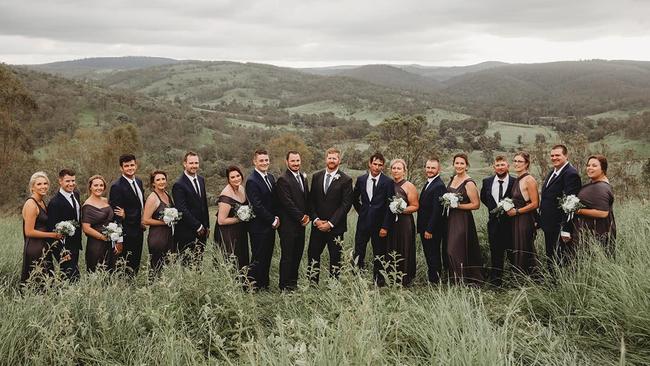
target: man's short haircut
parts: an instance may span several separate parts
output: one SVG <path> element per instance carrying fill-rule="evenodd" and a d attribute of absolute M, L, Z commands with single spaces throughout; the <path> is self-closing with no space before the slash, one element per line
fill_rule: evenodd
<path fill-rule="evenodd" d="M 297 151 L 295 150 L 291 150 L 286 153 L 286 157 L 285 160 L 289 160 L 289 156 L 292 154 L 295 154 L 300 156 L 300 153 Z"/>
<path fill-rule="evenodd" d="M 440 164 L 440 161 L 438 157 L 432 156 L 427 159 L 427 162 L 431 161 L 432 162 L 438 162 L 436 163 Z"/>
<path fill-rule="evenodd" d="M 507 159 L 502 155 L 498 155 L 494 158 L 494 162 L 504 161 L 507 162 Z"/>
<path fill-rule="evenodd" d="M 326 150 L 326 156 L 332 154 L 337 154 L 340 158 L 341 154 L 341 151 L 338 149 L 334 147 L 331 147 Z"/>
<path fill-rule="evenodd" d="M 75 172 L 74 171 L 70 169 L 65 168 L 61 170 L 60 170 L 58 174 L 58 177 L 61 178 L 65 177 L 66 175 L 69 176 L 73 177 L 75 176 Z"/>
<path fill-rule="evenodd" d="M 562 144 L 557 144 L 553 146 L 551 150 L 560 149 L 562 150 L 563 155 L 567 156 L 568 154 L 568 150 L 566 146 Z"/>
<path fill-rule="evenodd" d="M 197 153 L 192 151 L 189 151 L 184 155 L 183 162 L 187 162 L 187 158 L 191 156 L 197 156 L 198 158 L 198 154 Z"/>
<path fill-rule="evenodd" d="M 263 149 L 256 149 L 254 152 L 253 158 L 256 159 L 258 155 L 269 155 L 267 150 Z"/>
<path fill-rule="evenodd" d="M 126 163 L 132 161 L 136 161 L 136 159 L 135 155 L 131 154 L 124 154 L 119 157 L 119 163 L 121 168 L 125 162 Z"/>
<path fill-rule="evenodd" d="M 375 153 L 371 155 L 369 159 L 369 163 L 371 163 L 375 160 L 378 160 L 382 162 L 382 164 L 385 164 L 385 159 L 383 155 L 379 152 L 375 152 Z"/>

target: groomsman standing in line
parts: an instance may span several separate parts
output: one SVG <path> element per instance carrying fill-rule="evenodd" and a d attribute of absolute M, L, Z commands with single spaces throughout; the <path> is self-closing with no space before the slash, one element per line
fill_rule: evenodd
<path fill-rule="evenodd" d="M 353 192 L 353 205 L 358 214 L 358 219 L 356 228 L 354 258 L 359 268 L 364 269 L 367 243 L 371 241 L 373 253 L 373 279 L 377 285 L 383 285 L 385 279 L 380 274 L 387 249 L 386 238 L 379 237 L 379 232 L 382 228 L 388 230 L 392 216 L 387 215 L 389 198 L 394 194 L 394 181 L 382 173 L 385 163 L 385 159 L 381 153 L 377 152 L 370 157 L 368 165 L 369 169 L 367 173 L 357 178 Z"/>
<path fill-rule="evenodd" d="M 443 209 L 440 199 L 447 191 L 446 187 L 440 176 L 440 161 L 436 158 L 429 158 L 425 164 L 425 172 L 427 179 L 423 187 L 419 197 L 419 209 L 417 215 L 417 230 L 420 235 L 427 264 L 428 269 L 427 273 L 429 282 L 437 284 L 440 280 L 440 273 L 442 273 L 443 263 L 445 268 L 448 267 L 447 262 L 447 254 L 446 249 L 442 244 L 446 228 L 443 213 Z"/>
<path fill-rule="evenodd" d="M 550 155 L 551 162 L 554 168 L 547 176 L 542 186 L 541 192 L 540 215 L 540 226 L 544 233 L 546 249 L 547 262 L 549 269 L 553 270 L 553 263 L 564 264 L 571 252 L 570 244 L 565 244 L 563 240 L 560 240 L 560 235 L 568 241 L 570 236 L 568 228 L 562 229 L 566 223 L 566 216 L 559 206 L 559 199 L 564 195 L 577 195 L 581 187 L 581 180 L 577 171 L 568 161 L 568 150 L 566 146 L 560 144 L 553 146 Z"/>
<path fill-rule="evenodd" d="M 61 270 L 66 278 L 71 281 L 75 281 L 79 279 L 80 273 L 78 265 L 79 253 L 82 249 L 81 238 L 79 193 L 76 189 L 76 183 L 75 172 L 69 169 L 63 169 L 58 173 L 59 190 L 52 198 L 49 202 L 47 208 L 48 219 L 47 223 L 48 231 L 54 231 L 55 225 L 60 222 L 72 220 L 77 222 L 78 226 L 73 236 L 65 238 L 63 243 L 58 242 L 52 252 L 55 259 L 59 262 Z"/>
<path fill-rule="evenodd" d="M 308 257 L 310 269 L 309 279 L 315 284 L 319 282 L 320 258 L 326 245 L 330 256 L 329 272 L 332 277 L 337 278 L 340 270 L 342 247 L 337 241 L 342 241 L 344 234 L 347 230 L 347 215 L 352 205 L 352 179 L 346 174 L 339 170 L 341 155 L 339 149 L 331 148 L 326 151 L 326 169 L 315 173 L 312 178 L 311 195 L 311 204 L 313 221 L 308 250 Z"/>
<path fill-rule="evenodd" d="M 491 265 L 489 277 L 490 283 L 495 286 L 500 286 L 502 282 L 503 270 L 506 253 L 510 254 L 512 249 L 512 219 L 504 214 L 499 217 L 495 214 L 489 213 L 487 225 L 490 250 Z M 512 188 L 515 182 L 516 178 L 510 175 L 508 170 L 509 166 L 505 158 L 499 155 L 495 159 L 493 165 L 494 175 L 483 179 L 480 195 L 481 201 L 487 208 L 488 212 L 494 210 L 499 202 L 505 198 L 512 198 Z"/>
<path fill-rule="evenodd" d="M 126 260 L 127 274 L 132 277 L 136 275 L 139 270 L 142 252 L 144 226 L 141 221 L 144 200 L 143 199 L 143 185 L 141 180 L 135 176 L 137 169 L 137 164 L 136 157 L 131 154 L 123 154 L 119 159 L 121 177 L 112 183 L 109 195 L 109 203 L 112 207 L 115 213 L 117 219 L 123 226 L 124 250 L 120 256 Z M 120 217 L 121 209 L 123 209 L 123 213 Z"/>
<path fill-rule="evenodd" d="M 307 182 L 301 170 L 301 157 L 298 151 L 289 151 L 286 156 L 287 169 L 284 174 L 280 175 L 277 180 L 278 215 L 282 224 L 278 230 L 280 238 L 281 254 L 279 269 L 279 289 L 284 290 L 293 290 L 297 288 L 298 273 L 301 259 L 304 251 L 305 237 L 305 228 L 310 222 L 309 211 L 309 192 Z"/>
<path fill-rule="evenodd" d="M 184 171 L 173 186 L 172 191 L 175 206 L 182 215 L 180 220 L 175 229 L 175 238 L 178 250 L 182 257 L 182 261 L 184 265 L 188 265 L 193 262 L 197 265 L 201 263 L 209 231 L 209 218 L 207 200 L 207 195 L 204 177 L 198 175 L 200 164 L 199 157 L 197 153 L 190 151 L 185 154 L 183 162 Z"/>
<path fill-rule="evenodd" d="M 247 198 L 255 215 L 249 224 L 249 232 L 251 244 L 251 261 L 248 274 L 250 279 L 253 283 L 254 288 L 261 289 L 268 289 L 269 283 L 269 272 L 275 241 L 275 231 L 280 225 L 280 220 L 277 214 L 277 203 L 275 194 L 276 186 L 275 178 L 268 171 L 270 164 L 269 153 L 265 150 L 259 149 L 254 152 L 253 161 L 255 168 L 247 179 L 245 188 Z"/>

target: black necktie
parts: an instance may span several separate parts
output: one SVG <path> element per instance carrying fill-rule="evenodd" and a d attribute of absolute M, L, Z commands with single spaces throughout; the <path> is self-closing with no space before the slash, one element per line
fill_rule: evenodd
<path fill-rule="evenodd" d="M 79 220 L 79 217 L 77 207 L 76 201 L 74 195 L 74 193 L 71 193 L 70 195 L 72 203 L 73 208 L 75 212 L 76 218 L 77 216 L 77 220 Z"/>
<path fill-rule="evenodd" d="M 270 181 L 268 175 L 265 175 L 265 182 L 266 182 L 270 192 L 271 190 L 272 192 L 272 186 Z"/>
<path fill-rule="evenodd" d="M 141 204 L 142 207 L 143 205 L 142 198 L 141 198 L 135 183 L 135 181 L 131 181 L 132 187 L 136 196 L 137 197 Z"/>
<path fill-rule="evenodd" d="M 193 178 L 193 181 L 196 192 L 199 197 L 201 196 L 200 190 L 197 182 L 197 178 Z"/>
<path fill-rule="evenodd" d="M 326 174 L 325 188 L 324 191 L 326 194 L 328 190 L 331 183 L 331 176 L 328 172 L 328 174 Z"/>
<path fill-rule="evenodd" d="M 503 186 L 504 180 L 498 180 L 499 184 L 498 199 L 498 201 L 501 201 L 503 198 Z"/>
<path fill-rule="evenodd" d="M 430 183 L 428 180 L 427 181 L 424 186 L 422 190 L 421 194 L 425 192 L 428 187 L 428 186 Z"/>
<path fill-rule="evenodd" d="M 547 183 L 546 187 L 548 187 L 551 183 L 552 182 L 554 181 L 557 176 L 557 174 L 555 171 L 551 176 Z"/>
<path fill-rule="evenodd" d="M 304 191 L 304 188 L 300 174 L 299 174 L 295 176 L 298 182 L 301 189 L 301 191 L 305 192 Z"/>
<path fill-rule="evenodd" d="M 372 182 L 373 182 L 372 185 L 371 193 L 372 197 L 370 197 L 371 201 L 375 194 L 377 178 L 371 178 Z"/>

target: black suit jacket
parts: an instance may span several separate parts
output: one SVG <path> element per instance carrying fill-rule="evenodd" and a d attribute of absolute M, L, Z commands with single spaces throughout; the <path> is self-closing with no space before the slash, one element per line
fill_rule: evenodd
<path fill-rule="evenodd" d="M 494 198 L 492 194 L 492 186 L 496 178 L 496 174 L 491 176 L 483 179 L 480 193 L 480 197 L 481 201 L 487 208 L 489 212 L 497 207 L 497 202 Z M 514 185 L 516 178 L 509 174 L 509 179 L 507 187 L 503 187 L 505 188 L 503 195 L 504 198 L 512 198 L 512 189 Z M 489 214 L 488 223 L 489 224 L 497 221 L 497 216 L 493 214 Z"/>
<path fill-rule="evenodd" d="M 310 197 L 311 198 L 312 218 L 329 221 L 334 226 L 331 231 L 332 234 L 339 235 L 347 231 L 347 215 L 352 206 L 353 193 L 351 177 L 339 170 L 337 173 L 339 176 L 338 180 L 333 178 L 326 194 L 323 187 L 325 175 L 325 169 L 313 174 Z"/>
<path fill-rule="evenodd" d="M 558 198 L 564 195 L 577 195 L 581 187 L 581 180 L 577 171 L 571 164 L 568 164 L 555 179 L 547 186 L 548 181 L 552 175 L 553 171 L 549 173 L 543 183 L 541 191 L 540 214 L 540 225 L 543 230 L 549 230 L 558 229 L 562 226 L 565 219 L 565 214 L 559 206 Z"/>
<path fill-rule="evenodd" d="M 367 182 L 370 177 L 369 172 L 357 178 L 353 191 L 353 198 L 352 203 L 358 214 L 357 230 L 360 230 L 373 232 L 377 231 L 381 228 L 388 229 L 390 226 L 392 215 L 388 215 L 388 206 L 389 200 L 394 194 L 394 182 L 384 174 L 380 174 L 379 178 L 376 185 L 372 200 L 369 199 L 366 188 Z"/>
<path fill-rule="evenodd" d="M 119 206 L 125 210 L 125 218 L 123 219 L 118 216 L 115 216 L 116 221 L 122 224 L 125 234 L 133 233 L 134 231 L 138 230 L 142 231 L 141 222 L 143 203 L 133 190 L 132 186 L 129 183 L 122 175 L 121 177 L 112 183 L 109 195 L 109 203 L 112 207 L 114 209 Z M 142 181 L 136 177 L 135 180 L 144 197 L 144 191 Z"/>
<path fill-rule="evenodd" d="M 177 225 L 175 231 L 176 241 L 181 244 L 186 244 L 196 239 L 198 230 L 201 226 L 209 231 L 209 217 L 207 199 L 207 193 L 205 187 L 205 179 L 201 176 L 197 175 L 198 182 L 201 195 L 197 194 L 193 184 L 187 176 L 183 172 L 174 184 L 172 188 L 172 193 L 175 207 L 182 215 L 181 219 Z"/>
<path fill-rule="evenodd" d="M 417 215 L 417 229 L 418 233 L 423 233 L 426 231 L 433 234 L 440 233 L 445 230 L 444 225 L 443 207 L 440 201 L 440 197 L 446 193 L 447 189 L 441 177 L 439 176 L 433 180 L 420 195 L 419 200 L 419 207 Z"/>
<path fill-rule="evenodd" d="M 64 197 L 59 190 L 49 202 L 47 208 L 48 218 L 47 225 L 48 231 L 53 231 L 56 224 L 62 221 L 74 220 L 78 222 L 77 213 L 66 197 Z M 82 249 L 81 238 L 81 227 L 79 226 L 75 231 L 74 235 L 65 239 L 65 247 L 68 249 L 75 249 L 80 250 Z M 78 204 L 79 214 L 81 213 L 80 208 L 79 192 L 75 190 L 73 193 Z"/>
<path fill-rule="evenodd" d="M 279 228 L 280 232 L 294 232 L 304 229 L 301 222 L 304 215 L 309 215 L 310 211 L 309 206 L 309 191 L 307 182 L 301 173 L 300 177 L 304 191 L 301 188 L 293 173 L 288 168 L 284 174 L 280 175 L 277 180 L 276 188 L 278 208 L 278 214 L 281 224 Z"/>
<path fill-rule="evenodd" d="M 255 216 L 249 223 L 249 231 L 252 233 L 263 234 L 274 230 L 272 225 L 277 215 L 277 202 L 275 194 L 276 188 L 275 178 L 272 174 L 267 173 L 272 189 L 270 191 L 262 176 L 254 169 L 247 179 L 245 189 L 247 198 L 254 212 Z M 281 220 L 280 225 L 284 224 Z"/>

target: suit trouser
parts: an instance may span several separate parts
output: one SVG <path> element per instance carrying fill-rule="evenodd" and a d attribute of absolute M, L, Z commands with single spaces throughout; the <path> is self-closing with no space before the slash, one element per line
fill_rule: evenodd
<path fill-rule="evenodd" d="M 436 231 L 431 239 L 424 239 L 424 233 L 420 233 L 420 236 L 428 269 L 427 270 L 428 280 L 431 282 L 440 282 L 440 275 L 443 270 L 443 262 L 447 268 L 447 257 L 446 248 L 444 248 L 442 234 L 442 233 Z"/>
<path fill-rule="evenodd" d="M 271 261 L 275 243 L 275 231 L 271 230 L 270 232 L 264 233 L 250 233 L 251 251 L 251 262 L 250 262 L 248 275 L 250 280 L 255 282 L 253 287 L 260 288 L 268 288 L 269 284 L 269 274 Z"/>
<path fill-rule="evenodd" d="M 130 228 L 125 231 L 123 246 L 124 246 L 123 250 L 119 258 L 124 258 L 126 262 L 126 271 L 128 275 L 133 277 L 138 273 L 140 265 L 142 253 L 143 241 L 144 233 L 140 226 L 136 228 Z"/>
<path fill-rule="evenodd" d="M 301 259 L 304 251 L 305 231 L 304 227 L 296 228 L 291 226 L 287 229 L 279 231 L 281 251 L 281 255 L 279 267 L 279 289 L 294 289 L 297 287 L 297 283 Z"/>
<path fill-rule="evenodd" d="M 562 266 L 569 262 L 573 255 L 573 247 L 570 242 L 568 245 L 561 241 L 560 236 L 561 227 L 560 227 L 559 223 L 557 227 L 549 228 L 543 228 L 546 249 L 547 263 L 549 270 L 552 271 L 555 264 Z"/>
<path fill-rule="evenodd" d="M 488 238 L 490 249 L 490 255 L 491 265 L 489 277 L 493 284 L 500 285 L 502 280 L 505 258 L 507 254 L 510 259 L 512 252 L 512 227 L 509 220 L 502 222 L 495 218 L 488 222 Z"/>
<path fill-rule="evenodd" d="M 383 284 L 384 280 L 383 276 L 380 276 L 380 272 L 383 267 L 382 261 L 385 261 L 385 256 L 387 252 L 387 238 L 383 238 L 379 237 L 379 228 L 371 231 L 358 226 L 355 235 L 355 243 L 354 260 L 356 260 L 358 268 L 365 268 L 366 247 L 369 239 L 371 242 L 373 253 L 373 280 L 379 284 Z"/>
<path fill-rule="evenodd" d="M 308 250 L 309 278 L 313 283 L 318 283 L 320 272 L 320 257 L 325 247 L 328 248 L 330 259 L 329 272 L 331 277 L 338 279 L 340 271 L 342 247 L 335 242 L 343 239 L 343 233 L 339 234 L 333 234 L 330 232 L 323 232 L 312 226 Z"/>

